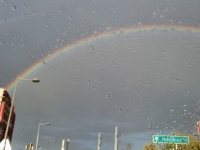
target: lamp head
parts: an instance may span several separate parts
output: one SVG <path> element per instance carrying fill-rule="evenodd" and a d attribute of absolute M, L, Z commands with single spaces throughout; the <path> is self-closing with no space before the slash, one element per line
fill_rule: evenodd
<path fill-rule="evenodd" d="M 40 82 L 40 80 L 36 78 L 34 78 L 33 77 L 32 82 L 36 83 Z"/>

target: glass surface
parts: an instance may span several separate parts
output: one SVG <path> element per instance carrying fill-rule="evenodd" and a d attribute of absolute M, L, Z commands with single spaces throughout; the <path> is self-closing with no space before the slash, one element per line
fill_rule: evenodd
<path fill-rule="evenodd" d="M 23 150 L 28 143 L 32 143 L 35 149 L 37 134 L 38 138 L 38 149 L 61 149 L 62 141 L 67 139 L 71 141 L 65 143 L 68 150 L 97 150 L 99 141 L 101 150 L 115 149 L 114 144 L 117 140 L 118 150 L 126 150 L 128 146 L 135 150 L 143 149 L 145 144 L 152 143 L 152 135 L 170 135 L 177 132 L 198 136 L 196 125 L 199 120 L 200 88 L 199 76 L 200 72 L 200 17 L 200 0 L 123 0 L 42 0 L 38 1 L 26 0 L 14 1 L 0 0 L 0 86 L 6 88 L 13 99 L 17 76 L 27 79 L 39 78 L 41 82 L 37 83 L 18 79 L 15 98 L 14 109 L 16 114 L 15 125 L 11 145 L 13 150 Z M 51 125 L 41 126 L 38 134 L 39 123 L 47 123 Z"/>

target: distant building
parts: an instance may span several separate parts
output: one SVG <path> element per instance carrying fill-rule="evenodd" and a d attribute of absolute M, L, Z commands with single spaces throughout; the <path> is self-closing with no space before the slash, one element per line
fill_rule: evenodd
<path fill-rule="evenodd" d="M 9 93 L 5 90 L 7 89 L 1 88 L 0 89 L 0 142 L 4 139 L 5 135 L 6 128 L 7 124 L 10 111 L 11 105 L 12 98 L 11 100 Z M 13 133 L 15 120 L 15 116 L 16 116 L 14 111 L 14 107 L 12 113 L 11 117 L 10 124 L 8 132 L 8 136 L 7 136 L 11 144 Z"/>

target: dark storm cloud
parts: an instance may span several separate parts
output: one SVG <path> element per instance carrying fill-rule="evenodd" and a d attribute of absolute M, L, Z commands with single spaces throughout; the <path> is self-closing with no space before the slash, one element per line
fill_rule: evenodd
<path fill-rule="evenodd" d="M 105 1 L 77 1 L 73 2 L 69 1 L 43 1 L 39 2 L 23 1 L 16 3 L 6 1 L 1 3 L 2 11 L 0 18 L 2 23 L 0 24 L 1 28 L 1 38 L 0 36 L 1 49 L 4 50 L 4 55 L 1 55 L 1 68 L 5 68 L 5 64 L 9 65 L 2 73 L 1 82 L 5 85 L 18 74 L 35 62 L 47 55 L 51 53 L 56 49 L 86 36 L 92 34 L 96 31 L 99 32 L 103 32 L 108 29 L 121 28 L 121 27 L 152 23 L 155 24 L 170 24 L 191 25 L 199 25 L 199 20 L 198 13 L 199 15 L 198 2 L 196 1 L 183 1 L 179 0 L 175 1 L 162 1 L 157 0 L 151 1 Z M 11 59 L 13 55 L 17 59 Z M 14 69 L 16 73 L 11 73 Z M 16 7 L 16 11 L 12 9 Z M 24 63 L 20 61 L 24 59 Z M 8 79 L 3 79 L 7 76 Z"/>
<path fill-rule="evenodd" d="M 130 135 L 146 131 L 156 133 L 158 129 L 162 132 L 175 129 L 186 130 L 194 126 L 195 121 L 197 120 L 196 111 L 193 111 L 195 103 L 197 103 L 199 98 L 198 93 L 199 82 L 194 82 L 199 71 L 195 68 L 198 66 L 198 50 L 189 48 L 186 40 L 189 42 L 193 41 L 194 45 L 197 45 L 196 35 L 190 35 L 190 41 L 185 33 L 169 31 L 167 33 L 156 31 L 152 33 L 148 31 L 138 34 L 128 35 L 124 34 L 108 39 L 102 39 L 77 48 L 66 57 L 62 56 L 56 58 L 50 62 L 45 64 L 31 75 L 41 78 L 41 83 L 36 85 L 20 83 L 18 92 L 23 91 L 23 95 L 19 94 L 17 96 L 16 111 L 19 115 L 16 127 L 20 125 L 22 120 L 35 120 L 29 123 L 28 127 L 35 126 L 36 129 L 26 128 L 26 134 L 31 135 L 32 130 L 37 131 L 37 124 L 33 122 L 52 122 L 50 127 L 44 127 L 41 136 L 44 138 L 55 138 L 60 141 L 67 136 L 76 141 L 86 141 L 85 136 L 89 140 L 95 142 L 98 132 L 102 133 L 102 137 L 106 137 L 106 142 L 112 144 L 113 140 L 114 128 L 116 124 L 124 135 Z M 21 110 L 19 110 L 21 104 L 28 107 Z M 29 115 L 28 117 L 22 115 L 26 110 Z M 92 45 L 94 49 L 92 52 L 88 45 Z M 26 96 L 33 100 L 25 100 Z M 18 127 L 16 134 L 21 132 Z M 187 58 L 187 61 L 181 61 Z M 155 40 L 157 44 L 154 46 Z M 193 99 L 192 103 L 189 99 Z M 192 120 L 188 118 L 192 116 Z M 155 38 L 151 39 L 152 35 Z M 115 43 L 117 40 L 117 47 Z"/>
<path fill-rule="evenodd" d="M 124 34 L 115 36 L 112 40 L 108 38 L 87 44 L 63 55 L 50 62 L 46 62 L 35 72 L 29 76 L 41 78 L 41 83 L 35 85 L 20 82 L 17 92 L 15 109 L 17 116 L 13 140 L 13 149 L 23 148 L 29 142 L 35 143 L 38 122 L 51 122 L 50 126 L 41 128 L 40 146 L 45 149 L 49 138 L 57 140 L 52 143 L 50 149 L 60 148 L 62 139 L 71 138 L 70 149 L 89 149 L 90 141 L 92 146 L 96 148 L 96 135 L 100 132 L 105 139 L 105 149 L 113 146 L 114 127 L 118 124 L 120 132 L 127 136 L 138 136 L 140 132 L 146 131 L 154 133 L 158 130 L 166 131 L 175 129 L 186 130 L 191 129 L 198 119 L 199 89 L 198 77 L 199 55 L 198 35 L 189 32 L 184 34 L 173 31 L 162 33 L 156 31 L 146 32 L 129 36 Z M 0 1 L 0 47 L 1 51 L 0 60 L 0 82 L 3 87 L 24 70 L 47 55 L 51 56 L 56 49 L 92 34 L 130 26 L 137 26 L 151 24 L 199 25 L 199 1 L 184 1 L 180 0 L 172 1 L 167 0 L 139 1 L 100 1 L 96 0 L 86 1 L 51 1 L 27 1 L 14 2 Z"/>

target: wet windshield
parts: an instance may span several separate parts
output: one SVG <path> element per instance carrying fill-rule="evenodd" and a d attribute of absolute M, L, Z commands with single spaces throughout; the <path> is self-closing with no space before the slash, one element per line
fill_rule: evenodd
<path fill-rule="evenodd" d="M 149 144 L 155 147 L 177 146 L 174 141 L 179 141 L 178 146 L 189 145 L 187 139 L 177 139 L 168 137 L 176 135 L 193 137 L 198 141 L 197 123 L 199 119 L 200 89 L 199 71 L 200 59 L 200 26 L 199 9 L 200 1 L 192 0 L 188 1 L 184 0 L 127 0 L 123 1 L 117 0 L 46 0 L 36 1 L 26 0 L 16 1 L 0 0 L 0 47 L 1 51 L 0 60 L 0 86 L 7 89 L 14 103 L 14 111 L 16 115 L 13 132 L 9 131 L 9 136 L 13 135 L 10 141 L 13 150 L 22 150 L 29 143 L 33 144 L 34 149 L 52 149 L 87 150 L 106 150 L 110 149 L 119 150 L 136 150 L 143 149 Z M 6 118 L 1 129 L 2 140 L 5 134 Z M 36 78 L 41 81 L 37 83 L 30 82 Z"/>

